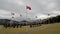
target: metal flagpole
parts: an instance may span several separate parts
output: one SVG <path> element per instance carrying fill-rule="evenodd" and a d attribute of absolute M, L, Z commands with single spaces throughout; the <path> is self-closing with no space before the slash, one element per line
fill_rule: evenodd
<path fill-rule="evenodd" d="M 12 17 L 11 16 L 10 27 L 12 22 L 13 23 L 12 19 L 14 18 L 13 15 L 14 17 L 14 13 L 11 13 Z"/>
<path fill-rule="evenodd" d="M 50 24 L 50 20 L 48 20 L 49 25 Z M 50 17 L 50 14 L 47 15 Z M 49 18 L 48 17 L 48 19 L 49 19 Z"/>
<path fill-rule="evenodd" d="M 26 7 L 26 26 L 27 24 L 27 5 Z"/>

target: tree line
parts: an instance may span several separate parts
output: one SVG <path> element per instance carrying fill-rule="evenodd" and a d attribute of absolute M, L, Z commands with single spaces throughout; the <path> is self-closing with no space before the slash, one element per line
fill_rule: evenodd
<path fill-rule="evenodd" d="M 47 24 L 56 23 L 60 23 L 60 15 L 57 16 L 45 19 L 42 21 L 42 24 Z"/>

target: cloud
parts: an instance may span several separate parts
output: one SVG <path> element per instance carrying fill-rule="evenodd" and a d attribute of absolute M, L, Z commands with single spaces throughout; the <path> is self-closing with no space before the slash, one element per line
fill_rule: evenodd
<path fill-rule="evenodd" d="M 4 18 L 8 18 L 7 19 L 12 17 L 11 12 L 4 10 L 0 10 L 0 17 Z M 19 17 L 19 14 L 15 13 L 14 17 L 16 18 Z"/>
<path fill-rule="evenodd" d="M 47 7 L 48 9 L 52 9 L 56 8 L 57 4 L 53 2 L 49 3 Z"/>
<path fill-rule="evenodd" d="M 10 14 L 11 12 L 14 12 L 16 15 L 14 16 L 15 17 L 15 19 L 17 19 L 20 18 L 20 21 L 21 19 L 25 19 L 26 18 L 26 11 L 28 12 L 28 16 L 27 17 L 32 19 L 32 18 L 35 19 L 35 16 L 38 16 L 38 18 L 46 18 L 49 17 L 46 14 L 48 14 L 48 13 L 50 14 L 53 15 L 53 14 L 50 13 L 54 13 L 54 14 L 57 13 L 57 14 L 60 13 L 59 11 L 60 11 L 60 4 L 59 3 L 60 3 L 60 0 L 0 0 L 0 15 L 1 17 L 5 17 L 5 18 L 7 17 L 7 18 L 10 18 L 11 16 Z M 32 10 L 29 11 L 26 10 L 26 5 L 30 5 L 32 9 Z M 23 15 L 23 17 L 20 17 L 20 14 L 22 14 Z M 46 13 L 46 14 L 45 14 Z"/>

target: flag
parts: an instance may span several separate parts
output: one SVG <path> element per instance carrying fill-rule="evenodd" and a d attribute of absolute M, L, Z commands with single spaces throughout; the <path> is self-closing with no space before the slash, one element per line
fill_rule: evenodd
<path fill-rule="evenodd" d="M 13 13 L 11 13 L 11 15 L 16 15 Z"/>
<path fill-rule="evenodd" d="M 31 10 L 31 7 L 30 6 L 26 6 L 26 9 Z"/>
<path fill-rule="evenodd" d="M 37 15 L 36 18 L 38 18 Z"/>
<path fill-rule="evenodd" d="M 20 16 L 22 17 L 21 13 Z"/>
<path fill-rule="evenodd" d="M 12 18 L 14 18 L 13 15 Z"/>
<path fill-rule="evenodd" d="M 47 15 L 50 16 L 50 14 Z"/>

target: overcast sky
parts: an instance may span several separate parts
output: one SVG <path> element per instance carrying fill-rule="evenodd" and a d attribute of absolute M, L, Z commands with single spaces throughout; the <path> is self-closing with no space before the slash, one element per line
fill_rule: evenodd
<path fill-rule="evenodd" d="M 42 19 L 50 17 L 46 14 L 50 14 L 51 18 L 53 16 L 60 15 L 60 0 L 0 0 L 0 18 L 5 19 L 6 18 L 7 19 L 11 19 L 12 15 L 11 17 L 11 12 L 15 13 L 14 17 L 16 17 L 13 19 L 21 20 L 26 18 L 26 10 L 27 12 L 27 18 L 36 19 L 36 17 L 35 16 L 39 17 L 37 19 Z M 27 11 L 26 9 L 26 5 L 27 5 L 31 6 L 32 10 Z M 21 13 L 22 16 L 20 16 Z"/>

